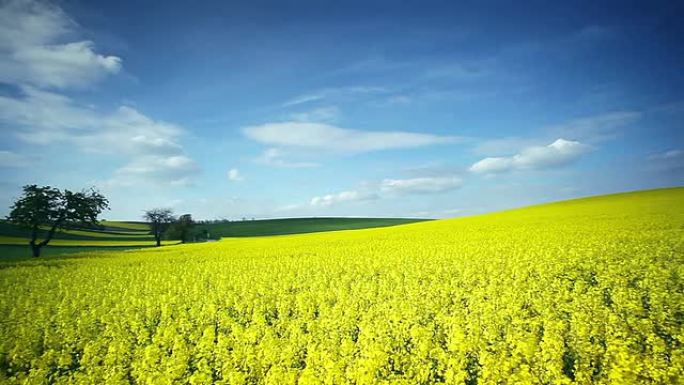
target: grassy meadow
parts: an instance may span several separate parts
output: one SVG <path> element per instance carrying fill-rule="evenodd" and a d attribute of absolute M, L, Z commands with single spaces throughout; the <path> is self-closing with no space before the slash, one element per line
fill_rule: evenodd
<path fill-rule="evenodd" d="M 235 237 L 216 242 L 124 251 L 85 252 L 65 258 L 44 257 L 7 264 L 0 271 L 0 383 L 13 384 L 461 384 L 684 384 L 684 187 L 587 198 L 463 218 L 415 223 L 392 227 L 256 238 Z"/>
<path fill-rule="evenodd" d="M 331 231 L 349 230 L 392 226 L 425 221 L 425 219 L 387 218 L 346 218 L 332 217 L 330 218 L 293 218 L 235 221 L 210 224 L 203 224 L 198 226 L 199 231 L 207 229 L 211 237 L 217 238 L 226 237 L 243 237 L 264 236 L 296 234 Z"/>
<path fill-rule="evenodd" d="M 247 237 L 304 233 L 382 227 L 424 221 L 424 219 L 378 218 L 287 218 L 281 219 L 253 220 L 199 224 L 192 230 L 199 234 L 206 230 L 211 240 L 223 237 Z M 59 255 L 89 251 L 121 250 L 155 246 L 155 241 L 149 230 L 149 225 L 143 222 L 111 221 L 104 220 L 100 222 L 100 227 L 95 229 L 83 229 L 61 230 L 56 233 L 54 238 L 43 250 L 44 255 Z M 25 258 L 31 256 L 28 246 L 30 230 L 0 221 L 0 260 L 7 259 Z M 39 238 L 43 239 L 50 228 L 43 226 L 39 232 Z M 179 240 L 163 240 L 162 246 L 178 244 Z"/>
<path fill-rule="evenodd" d="M 149 226 L 143 223 L 103 221 L 102 227 L 95 229 L 85 229 L 63 230 L 57 231 L 54 237 L 47 246 L 43 247 L 41 252 L 42 256 L 54 256 L 89 251 L 120 250 L 154 246 L 154 239 L 149 232 Z M 31 252 L 28 246 L 30 235 L 30 230 L 2 221 L 0 225 L 0 261 L 30 258 Z M 49 229 L 43 226 L 39 231 L 39 240 L 43 240 Z M 165 245 L 177 244 L 179 241 L 163 241 Z"/>

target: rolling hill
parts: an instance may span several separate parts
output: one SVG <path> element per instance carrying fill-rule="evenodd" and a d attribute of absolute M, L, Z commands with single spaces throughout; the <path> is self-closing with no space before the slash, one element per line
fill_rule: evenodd
<path fill-rule="evenodd" d="M 103 226 L 96 229 L 79 229 L 58 231 L 48 246 L 43 248 L 42 254 L 46 256 L 58 255 L 84 251 L 103 250 L 122 250 L 126 249 L 153 246 L 154 240 L 145 224 L 138 223 L 103 221 Z M 30 252 L 27 246 L 30 235 L 30 230 L 0 220 L 0 259 L 29 257 Z M 46 226 L 39 229 L 39 239 L 43 239 L 49 230 Z M 165 241 L 165 244 L 176 244 L 178 241 Z"/>
<path fill-rule="evenodd" d="M 224 222 L 209 224 L 198 224 L 195 229 L 196 234 L 206 230 L 211 240 L 223 237 L 246 237 L 293 234 L 368 228 L 391 226 L 424 221 L 420 219 L 382 218 L 287 218 L 281 219 Z M 122 221 L 106 221 L 101 221 L 101 227 L 94 229 L 79 229 L 58 231 L 48 246 L 44 248 L 45 255 L 58 255 L 72 252 L 91 251 L 101 247 L 105 250 L 113 247 L 117 250 L 153 246 L 155 241 L 149 232 L 149 227 L 145 222 Z M 28 252 L 25 247 L 30 235 L 30 230 L 0 221 L 0 257 L 8 257 L 27 256 Z M 47 226 L 40 229 L 39 238 L 44 237 L 48 231 Z M 174 240 L 167 240 L 162 243 L 169 246 L 179 242 Z"/>
<path fill-rule="evenodd" d="M 212 224 L 201 224 L 196 227 L 201 231 L 205 229 L 209 232 L 211 238 L 267 236 L 347 230 L 393 226 L 426 221 L 426 219 L 392 218 L 356 218 L 334 217 L 318 217 L 316 218 L 292 218 L 238 221 L 224 222 Z"/>

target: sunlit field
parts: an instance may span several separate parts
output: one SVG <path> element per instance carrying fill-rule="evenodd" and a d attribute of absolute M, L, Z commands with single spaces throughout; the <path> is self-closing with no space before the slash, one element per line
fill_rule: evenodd
<path fill-rule="evenodd" d="M 402 224 L 425 221 L 425 219 L 385 218 L 351 218 L 338 217 L 334 218 L 290 218 L 261 220 L 223 221 L 199 224 L 196 229 L 196 233 L 213 240 L 222 237 L 249 237 L 269 235 L 279 235 L 392 226 Z M 75 253 L 82 249 L 93 250 L 109 248 L 137 248 L 155 245 L 153 236 L 150 232 L 149 224 L 140 222 L 108 221 L 104 220 L 95 228 L 60 229 L 55 234 L 55 239 L 51 241 L 44 251 L 50 255 Z M 0 220 L 0 264 L 10 259 L 27 258 L 32 254 L 28 244 L 31 230 Z M 179 239 L 161 240 L 162 245 L 172 245 L 180 243 Z M 50 226 L 40 226 L 39 232 L 42 239 L 47 233 Z"/>
<path fill-rule="evenodd" d="M 433 384 L 684 384 L 684 187 L 582 199 L 460 219 L 433 221 L 386 228 L 258 238 L 230 238 L 214 243 L 182 245 L 136 251 L 87 253 L 68 258 L 46 257 L 5 265 L 0 274 L 0 382 L 11 384 L 178 384 Z"/>
<path fill-rule="evenodd" d="M 149 233 L 149 225 L 138 223 L 110 221 L 101 221 L 99 228 L 67 229 L 61 229 L 56 232 L 54 237 L 42 252 L 46 255 L 69 254 L 84 250 L 94 251 L 99 249 L 116 248 L 120 249 L 146 247 L 155 245 L 153 236 Z M 12 224 L 5 221 L 0 221 L 0 265 L 20 259 L 30 258 L 31 252 L 28 243 L 30 236 L 30 229 Z M 44 239 L 49 230 L 49 226 L 40 226 L 39 231 L 39 239 Z M 179 240 L 163 240 L 163 244 L 167 245 L 178 244 Z"/>

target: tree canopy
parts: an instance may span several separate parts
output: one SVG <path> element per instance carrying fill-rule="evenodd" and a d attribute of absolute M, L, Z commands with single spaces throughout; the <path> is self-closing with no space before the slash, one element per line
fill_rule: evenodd
<path fill-rule="evenodd" d="M 192 218 L 191 214 L 184 214 L 179 216 L 177 220 L 171 224 L 166 233 L 168 239 L 178 239 L 184 243 L 190 241 L 193 237 L 192 230 L 195 223 Z"/>

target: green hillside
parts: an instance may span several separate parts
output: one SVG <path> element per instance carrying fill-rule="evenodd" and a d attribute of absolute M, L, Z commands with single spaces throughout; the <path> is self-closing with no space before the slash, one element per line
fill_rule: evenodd
<path fill-rule="evenodd" d="M 62 230 L 55 233 L 54 239 L 85 240 L 117 240 L 124 241 L 128 240 L 132 241 L 149 240 L 153 237 L 147 232 L 137 231 L 139 232 L 125 232 L 105 231 L 90 229 L 78 229 L 76 230 Z M 5 222 L 0 222 L 0 236 L 7 236 L 23 238 L 30 238 L 30 230 L 26 228 L 21 227 Z M 47 234 L 49 229 L 44 227 L 39 230 L 39 238 L 44 238 Z"/>
<path fill-rule="evenodd" d="M 130 221 L 112 221 L 104 220 L 99 223 L 103 228 L 107 230 L 122 231 L 132 231 L 137 232 L 142 231 L 146 232 L 149 231 L 149 226 L 146 222 Z"/>
<path fill-rule="evenodd" d="M 206 229 L 211 240 L 223 237 L 243 237 L 305 233 L 391 226 L 422 221 L 418 219 L 371 218 L 289 218 L 281 219 L 232 222 L 196 225 L 195 233 L 202 234 Z M 101 249 L 106 251 L 113 247 L 118 248 L 136 248 L 154 245 L 154 240 L 149 231 L 149 226 L 143 222 L 121 221 L 101 221 L 99 228 L 66 230 L 58 231 L 49 245 L 44 248 L 44 255 L 55 255 Z M 0 258 L 28 256 L 29 251 L 27 245 L 31 230 L 2 221 L 0 225 Z M 38 234 L 40 239 L 45 237 L 49 229 L 43 226 Z M 174 244 L 178 241 L 168 240 L 164 244 Z"/>
<path fill-rule="evenodd" d="M 63 230 L 56 232 L 52 241 L 42 251 L 42 255 L 46 256 L 66 254 L 85 251 L 104 250 L 119 250 L 154 246 L 154 240 L 144 223 L 108 221 L 102 221 L 103 225 L 97 228 L 83 229 Z M 0 256 L 3 260 L 27 257 L 31 254 L 27 244 L 30 237 L 30 230 L 0 220 Z M 44 239 L 50 229 L 46 226 L 39 229 L 39 239 Z M 178 241 L 166 241 L 165 244 L 174 244 Z"/>
<path fill-rule="evenodd" d="M 50 245 L 43 248 L 41 252 L 41 257 L 51 257 L 77 253 L 103 251 L 120 251 L 143 248 L 144 246 L 74 246 Z M 26 244 L 0 244 L 0 267 L 2 262 L 10 263 L 14 261 L 30 259 L 30 251 Z M 149 243 L 149 245 L 145 247 L 154 247 L 152 243 Z"/>
<path fill-rule="evenodd" d="M 293 218 L 227 222 L 212 224 L 203 224 L 197 226 L 198 231 L 207 230 L 211 238 L 230 237 L 241 237 L 264 236 L 281 235 L 358 229 L 384 227 L 426 221 L 426 219 L 388 218 L 347 218 L 321 217 L 319 218 Z"/>

